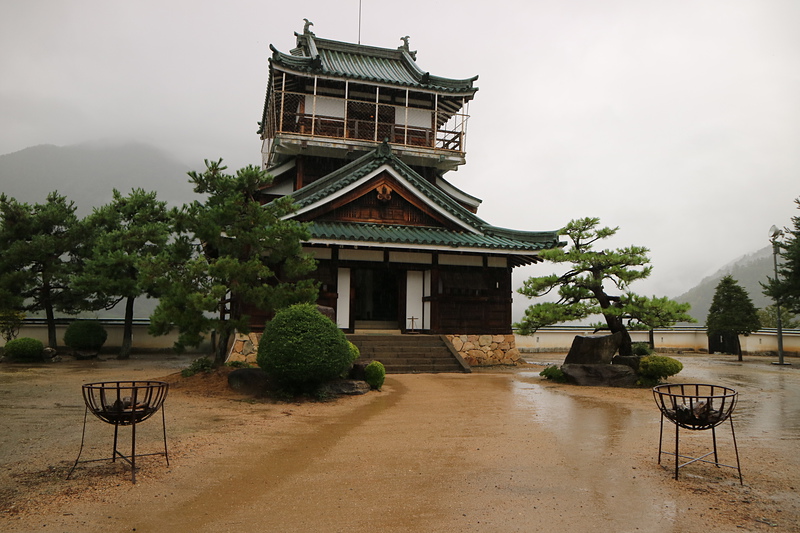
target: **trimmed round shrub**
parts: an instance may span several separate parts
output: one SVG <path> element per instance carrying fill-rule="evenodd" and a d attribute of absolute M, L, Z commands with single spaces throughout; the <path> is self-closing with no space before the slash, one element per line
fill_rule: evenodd
<path fill-rule="evenodd" d="M 653 382 L 657 382 L 664 378 L 677 374 L 683 369 L 682 363 L 675 359 L 664 356 L 653 355 L 642 357 L 639 364 L 638 375 Z"/>
<path fill-rule="evenodd" d="M 383 384 L 385 380 L 386 371 L 384 365 L 378 361 L 371 361 L 365 368 L 365 380 L 373 390 L 381 390 Z"/>
<path fill-rule="evenodd" d="M 23 337 L 12 340 L 7 342 L 4 349 L 4 355 L 11 360 L 18 361 L 24 361 L 41 360 L 43 355 L 44 346 L 42 342 L 35 339 Z"/>
<path fill-rule="evenodd" d="M 349 350 L 350 348 L 351 359 L 350 363 L 353 363 L 360 358 L 360 351 L 358 347 L 354 344 L 348 340 Z"/>
<path fill-rule="evenodd" d="M 282 386 L 297 391 L 312 391 L 325 382 L 337 378 L 351 366 L 353 353 L 345 335 L 334 322 L 320 313 L 314 304 L 297 304 L 279 311 L 266 326 L 258 346 L 257 361 L 258 365 Z"/>
<path fill-rule="evenodd" d="M 83 320 L 71 322 L 64 335 L 64 344 L 74 350 L 87 351 L 100 351 L 107 338 L 107 332 L 100 322 L 95 320 Z"/>

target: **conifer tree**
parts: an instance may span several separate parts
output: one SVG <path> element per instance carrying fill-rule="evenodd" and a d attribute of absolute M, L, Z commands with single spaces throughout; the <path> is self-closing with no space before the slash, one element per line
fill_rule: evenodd
<path fill-rule="evenodd" d="M 652 271 L 647 248 L 639 246 L 631 246 L 614 250 L 595 251 L 593 246 L 595 242 L 615 235 L 619 228 L 598 228 L 599 218 L 584 218 L 571 221 L 558 233 L 570 237 L 573 245 L 568 249 L 560 248 L 542 251 L 539 256 L 547 261 L 558 264 L 570 264 L 569 270 L 563 275 L 553 274 L 547 276 L 528 278 L 518 292 L 530 298 L 541 297 L 556 289 L 559 296 L 558 301 L 537 303 L 527 309 L 523 318 L 516 326 L 520 334 L 529 335 L 541 327 L 562 322 L 583 319 L 596 314 L 603 315 L 610 332 L 621 334 L 620 355 L 631 355 L 631 339 L 625 323 L 641 322 L 650 328 L 667 326 L 679 321 L 690 321 L 687 304 L 681 304 L 665 299 L 640 297 L 626 290 L 632 282 L 648 277 Z M 611 294 L 609 285 L 623 294 L 617 295 Z"/>
<path fill-rule="evenodd" d="M 134 314 L 134 304 L 137 297 L 151 293 L 153 289 L 144 284 L 141 273 L 142 265 L 162 251 L 171 233 L 171 223 L 166 203 L 156 200 L 156 192 L 147 192 L 142 189 L 133 189 L 126 197 L 114 188 L 112 202 L 97 209 L 85 219 L 86 237 L 91 240 L 82 269 L 73 281 L 73 289 L 82 295 L 84 307 L 90 309 L 110 309 L 125 300 L 125 312 L 122 343 L 118 359 L 129 359 L 132 344 L 132 330 Z"/>
<path fill-rule="evenodd" d="M 44 312 L 46 318 L 48 335 L 48 346 L 57 348 L 55 310 L 73 315 L 79 311 L 78 301 L 70 288 L 69 279 L 79 266 L 80 256 L 80 227 L 73 203 L 57 192 L 51 192 L 45 203 L 32 205 L 20 202 L 4 194 L 0 195 L 0 293 L 6 292 L 14 302 L 13 307 L 18 311 Z"/>
<path fill-rule="evenodd" d="M 800 215 L 791 218 L 795 227 L 791 230 L 785 229 L 786 240 L 782 242 L 778 241 L 777 245 L 782 262 L 778 265 L 778 279 L 768 278 L 768 283 L 764 285 L 764 294 L 774 299 L 779 303 L 781 308 L 791 313 L 800 315 Z M 794 200 L 800 210 L 800 197 Z"/>
<path fill-rule="evenodd" d="M 313 258 L 302 252 L 301 242 L 311 237 L 305 226 L 285 217 L 295 209 L 290 197 L 282 197 L 262 206 L 258 199 L 259 191 L 272 180 L 265 172 L 253 166 L 242 168 L 233 175 L 226 174 L 222 161 L 207 162 L 205 172 L 189 172 L 196 193 L 203 195 L 203 200 L 194 202 L 175 212 L 175 238 L 147 269 L 149 278 L 156 286 L 160 303 L 151 317 L 151 333 L 163 335 L 176 326 L 180 334 L 176 347 L 197 346 L 210 332 L 215 365 L 224 363 L 229 341 L 235 331 L 248 332 L 248 319 L 243 309 L 248 305 L 266 312 L 302 302 L 315 302 L 317 295 L 316 281 L 302 278 L 317 267 Z"/>
<path fill-rule="evenodd" d="M 715 291 L 706 321 L 707 334 L 710 338 L 714 336 L 729 337 L 734 343 L 734 348 L 740 362 L 742 359 L 741 343 L 738 335 L 748 335 L 762 327 L 755 307 L 745 289 L 731 276 L 727 275 L 721 279 Z"/>

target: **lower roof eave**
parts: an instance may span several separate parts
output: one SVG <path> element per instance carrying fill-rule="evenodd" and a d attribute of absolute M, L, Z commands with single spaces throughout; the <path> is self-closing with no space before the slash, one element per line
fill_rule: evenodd
<path fill-rule="evenodd" d="M 544 261 L 538 256 L 538 252 L 529 250 L 516 250 L 481 247 L 451 246 L 432 244 L 417 244 L 411 245 L 403 243 L 392 243 L 365 241 L 354 241 L 319 239 L 312 239 L 303 243 L 305 244 L 329 247 L 334 246 L 363 249 L 390 249 L 408 251 L 418 251 L 463 254 L 462 253 L 485 255 L 500 255 L 512 258 L 512 266 L 521 266 Z"/>

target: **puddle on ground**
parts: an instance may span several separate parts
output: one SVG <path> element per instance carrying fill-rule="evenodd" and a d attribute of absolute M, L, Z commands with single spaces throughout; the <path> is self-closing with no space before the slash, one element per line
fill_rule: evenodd
<path fill-rule="evenodd" d="M 634 411 L 611 400 L 607 401 L 596 398 L 588 398 L 570 394 L 569 388 L 557 388 L 543 386 L 537 382 L 542 379 L 537 375 L 522 373 L 515 382 L 514 392 L 531 411 L 533 419 L 543 424 L 559 438 L 567 442 L 578 440 L 585 442 L 590 441 L 610 450 L 618 444 L 619 437 L 625 433 L 627 429 L 652 418 L 649 413 Z"/>
<path fill-rule="evenodd" d="M 780 366 L 771 365 L 769 361 L 751 358 L 743 362 L 721 360 L 714 357 L 683 356 L 677 358 L 684 363 L 684 370 L 669 382 L 700 383 L 716 384 L 732 388 L 740 394 L 733 416 L 737 435 L 778 440 L 800 440 L 800 368 Z M 650 420 L 610 401 L 594 398 L 586 398 L 570 394 L 570 386 L 560 387 L 543 386 L 538 372 L 521 372 L 516 380 L 514 392 L 530 409 L 534 419 L 545 424 L 561 438 L 568 439 L 576 437 L 614 441 L 615 436 L 640 423 L 650 423 Z M 657 407 L 652 402 L 655 415 Z"/>

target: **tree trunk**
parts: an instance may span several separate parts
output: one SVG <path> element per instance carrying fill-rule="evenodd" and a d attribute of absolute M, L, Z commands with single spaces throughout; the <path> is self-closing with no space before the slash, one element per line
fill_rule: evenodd
<path fill-rule="evenodd" d="M 654 334 L 654 330 L 652 328 L 650 329 L 649 330 L 649 342 L 651 350 L 655 350 Z"/>
<path fill-rule="evenodd" d="M 217 367 L 224 365 L 227 355 L 227 349 L 231 334 L 227 331 L 218 331 L 216 339 L 214 366 Z"/>
<path fill-rule="evenodd" d="M 619 332 L 621 336 L 618 352 L 620 356 L 632 356 L 632 341 L 629 333 L 619 317 L 608 315 L 604 315 L 610 331 L 612 334 Z"/>
<path fill-rule="evenodd" d="M 123 330 L 123 334 L 121 348 L 117 359 L 124 360 L 129 359 L 132 346 L 132 326 L 135 297 L 128 297 L 126 300 L 126 306 Z"/>
<path fill-rule="evenodd" d="M 42 306 L 45 310 L 48 336 L 48 345 L 50 348 L 57 349 L 57 335 L 56 328 L 53 305 L 50 296 L 50 284 L 45 282 L 41 290 L 42 298 L 41 297 Z"/>
<path fill-rule="evenodd" d="M 738 361 L 743 361 L 743 358 L 740 340 L 738 333 L 735 337 L 735 342 L 736 350 L 738 358 Z"/>
<path fill-rule="evenodd" d="M 632 356 L 632 341 L 629 333 L 624 326 L 618 331 L 621 333 L 621 340 L 619 350 L 619 355 L 624 356 Z"/>

